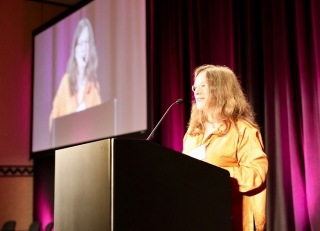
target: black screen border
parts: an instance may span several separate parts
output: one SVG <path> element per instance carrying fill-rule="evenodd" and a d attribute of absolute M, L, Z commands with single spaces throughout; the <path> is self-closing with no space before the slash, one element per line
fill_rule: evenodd
<path fill-rule="evenodd" d="M 81 9 L 90 3 L 95 1 L 93 0 L 83 0 L 63 12 L 39 27 L 32 31 L 32 81 L 31 98 L 31 107 L 30 130 L 30 159 L 37 159 L 46 157 L 54 155 L 56 150 L 62 149 L 74 146 L 97 141 L 106 139 L 111 138 L 136 139 L 146 139 L 151 132 L 154 123 L 152 117 L 152 106 L 151 85 L 152 85 L 150 76 L 151 74 L 150 61 L 150 49 L 148 49 L 150 46 L 150 40 L 148 37 L 148 31 L 150 27 L 149 21 L 147 15 L 147 6 L 145 12 L 146 18 L 146 62 L 146 66 L 147 90 L 146 94 L 147 104 L 147 128 L 146 130 L 129 133 L 110 137 L 104 137 L 99 139 L 89 140 L 85 142 L 77 143 L 63 146 L 34 152 L 32 149 L 33 139 L 33 121 L 34 117 L 33 113 L 34 107 L 34 59 L 35 37 L 42 32 L 47 29 L 55 25 L 67 17 Z M 146 7 L 148 3 L 147 0 L 145 1 Z"/>

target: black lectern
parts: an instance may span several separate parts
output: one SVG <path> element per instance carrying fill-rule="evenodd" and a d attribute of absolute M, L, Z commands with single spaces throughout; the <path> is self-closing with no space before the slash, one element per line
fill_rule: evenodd
<path fill-rule="evenodd" d="M 222 169 L 187 156 L 149 141 L 141 140 L 115 139 L 107 139 L 58 150 L 56 151 L 55 172 L 55 192 L 54 213 L 55 231 L 107 231 L 111 230 L 118 231 L 199 231 L 213 230 L 224 231 L 231 231 L 230 177 L 228 171 Z"/>

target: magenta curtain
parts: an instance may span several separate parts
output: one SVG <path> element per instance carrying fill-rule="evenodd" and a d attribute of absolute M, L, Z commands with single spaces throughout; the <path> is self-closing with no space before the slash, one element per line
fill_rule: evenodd
<path fill-rule="evenodd" d="M 178 151 L 182 151 L 182 141 L 187 125 L 192 97 L 190 89 L 193 81 L 192 72 L 196 66 L 207 63 L 225 65 L 233 69 L 240 79 L 245 92 L 254 108 L 261 128 L 269 161 L 268 186 L 267 231 L 295 231 L 320 230 L 320 91 L 320 1 L 316 0 L 172 0 L 147 0 L 149 74 L 151 79 L 153 120 L 155 125 L 169 106 L 179 98 L 184 98 L 184 104 L 174 106 L 163 121 L 156 133 L 153 141 Z"/>

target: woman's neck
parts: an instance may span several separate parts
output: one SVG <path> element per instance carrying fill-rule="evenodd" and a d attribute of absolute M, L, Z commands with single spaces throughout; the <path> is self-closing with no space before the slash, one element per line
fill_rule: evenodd
<path fill-rule="evenodd" d="M 221 124 L 220 122 L 205 122 L 204 125 L 204 132 L 202 142 L 203 144 L 207 139 L 207 138 L 217 130 Z"/>
<path fill-rule="evenodd" d="M 205 122 L 204 125 L 206 132 L 207 130 L 210 131 L 214 130 L 218 129 L 218 128 L 221 124 L 221 122 Z"/>
<path fill-rule="evenodd" d="M 78 73 L 77 82 L 77 83 L 79 87 L 84 85 L 86 81 L 84 73 L 84 71 L 82 71 Z"/>

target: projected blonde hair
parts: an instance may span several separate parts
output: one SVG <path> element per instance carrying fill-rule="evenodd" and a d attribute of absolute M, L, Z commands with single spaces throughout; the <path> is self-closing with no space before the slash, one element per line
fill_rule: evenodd
<path fill-rule="evenodd" d="M 198 110 L 195 102 L 192 103 L 191 114 L 188 126 L 188 134 L 193 135 L 204 133 L 204 122 L 208 121 L 208 116 L 219 120 L 226 125 L 226 129 L 219 135 L 225 135 L 229 130 L 232 125 L 238 130 L 236 123 L 239 119 L 246 121 L 259 130 L 258 124 L 255 122 L 254 113 L 243 92 L 239 82 L 232 70 L 225 66 L 207 65 L 202 65 L 195 69 L 194 74 L 194 81 L 200 72 L 205 72 L 209 91 L 209 98 L 203 110 Z"/>
<path fill-rule="evenodd" d="M 85 75 L 87 79 L 91 84 L 95 84 L 96 87 L 98 87 L 98 83 L 96 71 L 97 71 L 98 63 L 98 57 L 95 45 L 94 38 L 93 30 L 90 22 L 87 18 L 83 18 L 78 22 L 74 35 L 72 44 L 71 53 L 68 63 L 67 68 L 67 73 L 69 74 L 70 88 L 70 93 L 71 95 L 76 94 L 78 90 L 77 87 L 77 77 L 78 73 L 77 64 L 75 56 L 75 51 L 77 44 L 77 42 L 81 34 L 82 29 L 87 27 L 89 32 L 89 53 L 88 64 L 85 71 Z"/>

